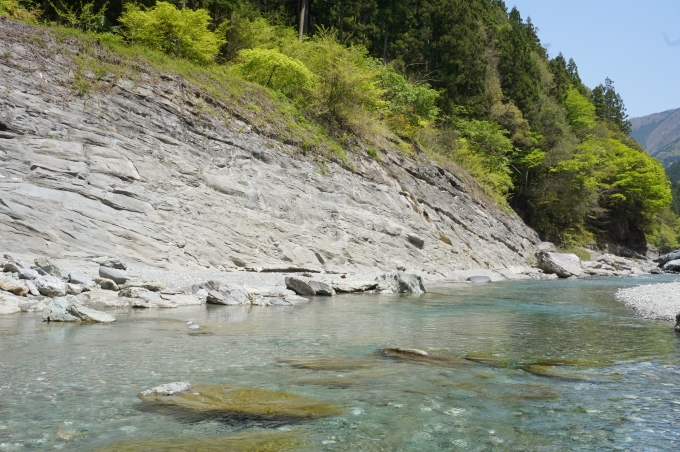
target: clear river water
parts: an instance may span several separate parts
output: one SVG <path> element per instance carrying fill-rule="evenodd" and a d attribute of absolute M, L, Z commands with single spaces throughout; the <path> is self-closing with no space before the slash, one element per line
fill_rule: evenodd
<path fill-rule="evenodd" d="M 675 336 L 672 323 L 638 319 L 613 297 L 619 287 L 676 280 L 665 275 L 645 278 L 502 283 L 482 285 L 457 284 L 431 287 L 426 295 L 347 295 L 315 300 L 289 308 L 203 306 L 163 310 L 119 310 L 114 325 L 43 324 L 40 314 L 24 314 L 0 317 L 0 450 L 117 450 L 130 443 L 128 450 L 152 450 L 163 439 L 190 445 L 197 440 L 235 436 L 231 445 L 213 450 L 336 450 L 359 451 L 529 450 L 544 451 L 585 450 L 680 450 L 680 336 Z M 141 409 L 137 394 L 144 389 L 173 381 L 252 387 L 294 393 L 337 404 L 343 409 L 339 416 L 297 422 L 209 419 L 193 422 Z M 447 359 L 433 361 L 387 356 L 378 350 L 394 346 L 424 349 Z M 252 438 L 285 438 L 279 446 L 251 446 Z M 201 330 L 189 330 L 187 320 L 205 327 Z M 469 354 L 478 361 L 462 359 Z"/>

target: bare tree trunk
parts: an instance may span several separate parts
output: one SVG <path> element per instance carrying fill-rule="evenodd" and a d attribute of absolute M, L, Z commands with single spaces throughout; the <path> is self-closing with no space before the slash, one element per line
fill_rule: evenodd
<path fill-rule="evenodd" d="M 383 65 L 387 67 L 387 59 L 388 39 L 389 30 L 388 27 L 388 23 L 386 19 L 385 18 L 384 25 L 384 37 L 383 58 Z"/>
<path fill-rule="evenodd" d="M 309 6 L 309 0 L 301 0 L 300 5 L 300 15 L 299 36 L 299 40 L 302 41 L 305 34 L 306 34 L 308 26 Z"/>
<path fill-rule="evenodd" d="M 339 39 L 340 43 L 343 43 L 343 33 L 344 13 L 344 2 L 340 1 L 340 12 L 339 33 Z"/>

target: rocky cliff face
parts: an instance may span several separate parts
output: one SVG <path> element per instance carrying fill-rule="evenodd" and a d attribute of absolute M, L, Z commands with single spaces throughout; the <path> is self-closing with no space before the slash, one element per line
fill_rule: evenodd
<path fill-rule="evenodd" d="M 55 42 L 45 33 L 37 44 L 31 27 L 7 20 L 0 22 L 0 166 L 0 250 L 60 257 L 111 255 L 164 267 L 260 267 L 266 270 L 297 268 L 318 271 L 355 271 L 368 268 L 389 270 L 400 264 L 415 270 L 445 276 L 451 271 L 476 268 L 500 269 L 525 265 L 525 258 L 535 252 L 539 237 L 517 217 L 472 197 L 462 178 L 439 167 L 423 155 L 413 158 L 394 151 L 380 161 L 351 156 L 354 172 L 329 162 L 330 174 L 309 161 L 297 158 L 292 148 L 261 135 L 218 104 L 212 104 L 210 115 L 201 112 L 196 98 L 207 95 L 177 76 L 143 77 L 143 83 L 115 79 L 106 94 L 78 96 L 70 88 L 75 68 L 71 60 L 54 50 Z"/>

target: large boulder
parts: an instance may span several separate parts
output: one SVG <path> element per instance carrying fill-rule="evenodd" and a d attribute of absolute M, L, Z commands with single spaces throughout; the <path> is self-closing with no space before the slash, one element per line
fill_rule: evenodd
<path fill-rule="evenodd" d="M 105 278 L 97 277 L 98 278 L 94 278 L 94 282 L 101 288 L 105 290 L 118 291 L 120 290 L 119 286 L 113 281 L 109 279 Z"/>
<path fill-rule="evenodd" d="M 308 285 L 315 291 L 315 295 L 324 296 L 334 296 L 335 292 L 331 285 L 321 282 L 313 280 L 309 280 Z"/>
<path fill-rule="evenodd" d="M 68 292 L 68 286 L 65 282 L 58 278 L 53 276 L 47 275 L 36 278 L 33 282 L 38 291 L 43 295 L 51 297 L 56 297 L 65 296 Z"/>
<path fill-rule="evenodd" d="M 37 268 L 41 269 L 43 271 L 47 274 L 59 278 L 63 278 L 60 269 L 52 262 L 49 259 L 42 257 L 34 259 L 34 262 Z"/>
<path fill-rule="evenodd" d="M 55 297 L 43 310 L 43 321 L 52 322 L 72 322 L 76 321 L 100 323 L 110 323 L 115 321 L 114 317 L 106 313 L 85 307 L 81 305 L 73 304 L 66 299 Z"/>
<path fill-rule="evenodd" d="M 680 259 L 676 259 L 665 263 L 662 268 L 666 271 L 676 272 L 680 272 Z"/>
<path fill-rule="evenodd" d="M 83 274 L 75 273 L 69 273 L 68 278 L 69 276 L 69 282 L 73 284 L 86 285 L 86 286 L 90 285 L 93 281 L 91 277 L 87 275 Z"/>
<path fill-rule="evenodd" d="M 19 268 L 18 271 L 18 275 L 20 279 L 29 280 L 33 280 L 40 276 L 40 275 L 37 270 L 23 268 Z"/>
<path fill-rule="evenodd" d="M 105 323 L 110 323 L 115 322 L 116 318 L 111 315 L 106 313 L 82 306 L 74 305 L 70 305 L 69 313 L 84 322 Z"/>
<path fill-rule="evenodd" d="M 581 267 L 580 260 L 575 254 L 559 253 L 555 253 L 543 251 L 536 252 L 536 257 L 538 261 L 538 267 L 548 274 L 555 274 L 561 278 L 568 278 L 573 276 L 578 277 L 582 275 L 583 271 Z"/>
<path fill-rule="evenodd" d="M 208 294 L 206 299 L 207 303 L 214 304 L 232 306 L 243 305 L 247 305 L 251 304 L 246 291 L 243 287 L 235 284 L 216 282 L 218 281 L 212 281 L 206 284 L 206 290 L 208 290 Z"/>
<path fill-rule="evenodd" d="M 18 296 L 26 296 L 29 292 L 29 290 L 26 286 L 1 281 L 0 282 L 0 290 L 8 292 Z"/>
<path fill-rule="evenodd" d="M 349 293 L 364 292 L 375 289 L 379 283 L 376 281 L 349 281 L 342 279 L 340 280 L 336 280 L 332 282 L 332 286 L 335 291 L 339 293 Z"/>
<path fill-rule="evenodd" d="M 10 314 L 17 313 L 21 311 L 20 306 L 21 301 L 27 300 L 24 298 L 20 298 L 5 292 L 0 292 L 0 315 Z"/>
<path fill-rule="evenodd" d="M 4 254 L 3 259 L 4 263 L 3 268 L 4 266 L 3 272 L 17 272 L 19 268 L 28 268 L 22 261 L 7 254 Z M 8 268 L 8 264 L 12 264 L 9 266 Z"/>
<path fill-rule="evenodd" d="M 309 284 L 307 279 L 305 279 L 298 277 L 286 277 L 285 280 L 286 288 L 293 291 L 298 295 L 303 296 L 312 296 L 316 295 L 316 290 Z"/>
<path fill-rule="evenodd" d="M 68 301 L 62 298 L 55 297 L 43 310 L 43 321 L 52 322 L 73 322 L 81 320 L 70 313 L 71 305 Z"/>
<path fill-rule="evenodd" d="M 125 283 L 119 286 L 121 290 L 133 287 L 143 288 L 155 292 L 160 292 L 167 289 L 167 284 L 160 281 L 136 280 L 130 280 Z"/>
<path fill-rule="evenodd" d="M 124 284 L 130 279 L 128 275 L 124 272 L 120 270 L 108 267 L 102 266 L 99 269 L 99 273 L 100 277 L 111 280 L 117 284 L 120 285 Z"/>
<path fill-rule="evenodd" d="M 675 328 L 674 328 L 676 332 L 680 333 L 680 313 L 676 315 L 676 323 Z"/>
<path fill-rule="evenodd" d="M 377 289 L 382 292 L 403 293 L 425 293 L 426 291 L 421 277 L 417 275 L 406 273 L 399 271 L 395 271 L 378 276 L 377 280 L 378 284 Z"/>
<path fill-rule="evenodd" d="M 660 267 L 663 267 L 666 263 L 671 262 L 671 261 L 680 259 L 680 250 L 677 250 L 670 253 L 663 255 L 653 261 L 658 263 Z"/>

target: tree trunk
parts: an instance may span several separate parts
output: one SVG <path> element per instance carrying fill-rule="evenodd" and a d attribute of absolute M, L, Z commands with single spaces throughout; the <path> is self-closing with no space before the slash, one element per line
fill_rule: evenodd
<path fill-rule="evenodd" d="M 299 40 L 302 41 L 305 34 L 306 34 L 308 26 L 309 8 L 309 0 L 300 0 L 300 13 L 299 36 Z"/>
<path fill-rule="evenodd" d="M 340 11 L 339 32 L 339 39 L 340 43 L 343 43 L 343 33 L 344 13 L 344 2 L 340 1 Z"/>
<path fill-rule="evenodd" d="M 386 19 L 385 18 L 384 25 L 384 36 L 383 57 L 383 65 L 387 67 L 387 59 L 388 39 L 389 30 L 388 27 L 388 23 Z"/>

